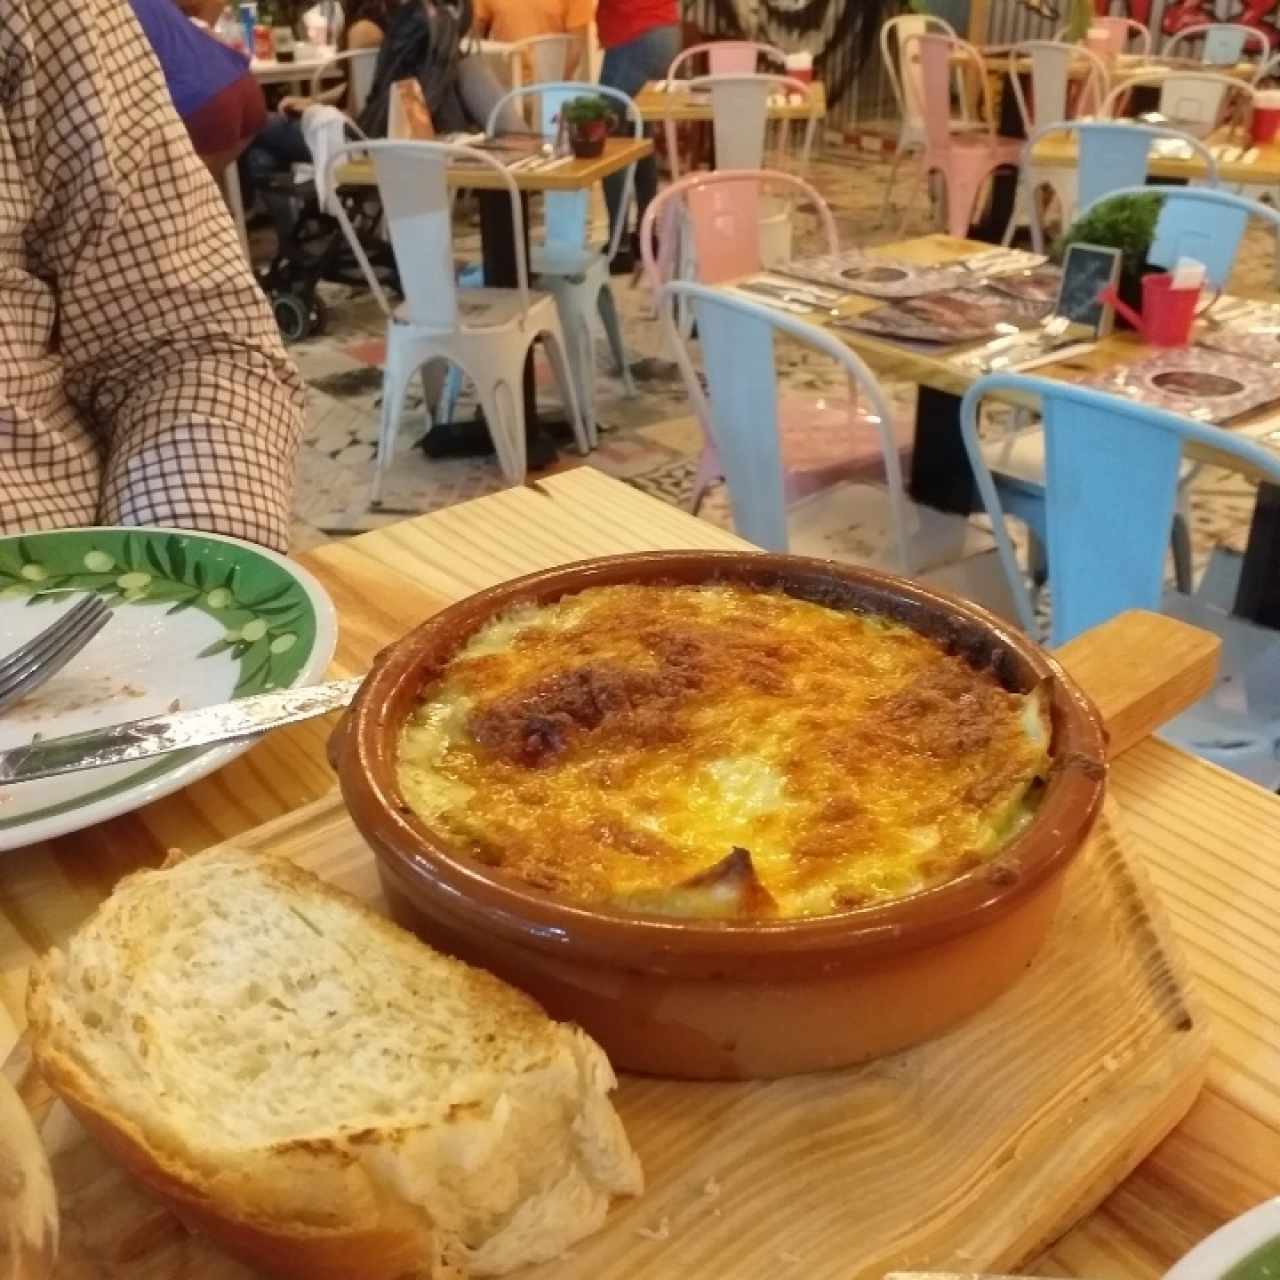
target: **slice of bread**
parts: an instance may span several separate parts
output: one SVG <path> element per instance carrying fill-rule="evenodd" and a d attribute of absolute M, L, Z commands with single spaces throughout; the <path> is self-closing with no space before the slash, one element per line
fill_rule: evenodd
<path fill-rule="evenodd" d="M 436 952 L 363 904 L 288 862 L 233 850 L 216 850 L 127 877 L 63 949 L 49 952 L 34 969 L 27 1001 L 35 1053 L 43 1073 L 93 1135 L 186 1221 L 250 1263 L 299 1279 L 417 1280 L 498 1274 L 555 1256 L 602 1224 L 612 1196 L 640 1193 L 642 1171 L 607 1095 L 617 1082 L 602 1050 L 579 1029 L 550 1021 L 534 1002 L 492 976 Z"/>

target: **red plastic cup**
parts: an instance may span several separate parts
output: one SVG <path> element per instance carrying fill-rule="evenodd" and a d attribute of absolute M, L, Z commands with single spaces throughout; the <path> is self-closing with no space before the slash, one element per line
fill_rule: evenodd
<path fill-rule="evenodd" d="M 1146 274 L 1142 280 L 1143 301 L 1142 336 L 1148 344 L 1161 347 L 1182 347 L 1188 344 L 1196 315 L 1196 307 L 1202 291 L 1198 288 L 1173 289 L 1172 275 L 1165 273 Z"/>
<path fill-rule="evenodd" d="M 1257 144 L 1265 144 L 1275 141 L 1280 125 L 1280 105 L 1264 105 L 1257 103 L 1252 113 L 1250 130 L 1252 141 Z"/>
<path fill-rule="evenodd" d="M 787 55 L 785 62 L 786 76 L 805 83 L 812 83 L 814 78 L 813 59 L 809 52 Z"/>

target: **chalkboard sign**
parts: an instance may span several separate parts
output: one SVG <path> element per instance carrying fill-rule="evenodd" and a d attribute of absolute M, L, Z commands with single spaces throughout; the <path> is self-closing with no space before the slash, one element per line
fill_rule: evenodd
<path fill-rule="evenodd" d="M 1111 329 L 1112 307 L 1098 301 L 1098 293 L 1117 282 L 1120 265 L 1120 251 L 1114 248 L 1075 242 L 1067 248 L 1055 313 L 1068 319 L 1073 325 L 1085 327 L 1096 337 L 1105 336 Z"/>

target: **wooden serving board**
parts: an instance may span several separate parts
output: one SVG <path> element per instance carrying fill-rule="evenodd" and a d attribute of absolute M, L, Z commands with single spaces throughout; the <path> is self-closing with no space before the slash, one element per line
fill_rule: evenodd
<path fill-rule="evenodd" d="M 671 1280 L 772 1280 L 790 1274 L 809 1280 L 876 1280 L 893 1268 L 1017 1269 L 1106 1196 L 1183 1116 L 1200 1088 L 1210 1047 L 1207 1030 L 1158 902 L 1126 841 L 1121 817 L 1110 803 L 1099 830 L 1072 872 L 1050 939 L 1022 981 L 987 1010 L 938 1040 L 861 1068 L 768 1082 L 709 1084 L 626 1077 L 616 1102 L 647 1172 L 645 1196 L 617 1206 L 602 1233 L 576 1246 L 566 1261 L 520 1273 L 529 1280 Z M 240 1280 L 253 1274 L 184 1230 L 89 1141 L 60 1103 L 44 1106 L 30 1077 L 24 1090 L 52 1159 L 63 1218 L 63 1254 L 57 1275 L 68 1280 L 105 1276 L 145 1280 Z M 335 795 L 233 842 L 240 847 L 286 856 L 369 901 L 381 899 L 372 858 Z"/>

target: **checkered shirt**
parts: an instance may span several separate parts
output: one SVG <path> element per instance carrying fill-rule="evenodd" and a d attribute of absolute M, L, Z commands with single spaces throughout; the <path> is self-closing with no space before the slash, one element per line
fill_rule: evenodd
<path fill-rule="evenodd" d="M 125 0 L 0 0 L 0 532 L 94 524 L 162 524 L 225 533 L 285 550 L 301 427 L 302 389 L 298 374 L 281 347 L 268 306 L 246 265 L 232 220 L 172 107 L 158 64 Z"/>

